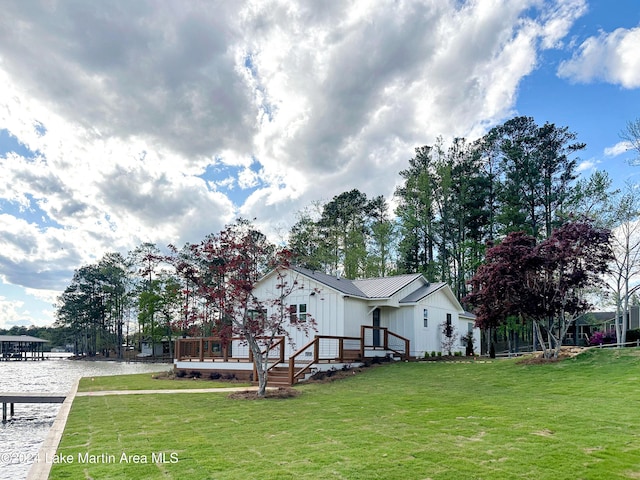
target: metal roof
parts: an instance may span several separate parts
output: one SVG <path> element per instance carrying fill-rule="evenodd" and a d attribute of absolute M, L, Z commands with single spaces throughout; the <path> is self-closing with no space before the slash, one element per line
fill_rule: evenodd
<path fill-rule="evenodd" d="M 392 296 L 400 290 L 416 280 L 422 277 L 422 274 L 405 274 L 394 276 L 354 280 L 353 284 L 363 292 L 368 298 L 387 298 Z"/>
<path fill-rule="evenodd" d="M 0 335 L 0 342 L 34 342 L 47 343 L 50 341 L 27 335 Z"/>
<path fill-rule="evenodd" d="M 399 303 L 412 303 L 416 302 L 429 295 L 433 293 L 447 285 L 447 284 L 443 282 L 438 282 L 440 283 L 428 284 L 423 286 L 410 294 L 399 301 Z"/>

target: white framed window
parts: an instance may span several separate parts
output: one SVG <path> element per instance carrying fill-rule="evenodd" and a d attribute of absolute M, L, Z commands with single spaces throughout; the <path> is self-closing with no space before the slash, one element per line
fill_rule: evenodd
<path fill-rule="evenodd" d="M 426 329 L 428 326 L 428 309 L 423 309 L 423 325 Z"/>
<path fill-rule="evenodd" d="M 290 312 L 290 322 L 294 323 L 299 321 L 303 322 L 307 320 L 307 304 L 291 304 L 289 308 Z"/>

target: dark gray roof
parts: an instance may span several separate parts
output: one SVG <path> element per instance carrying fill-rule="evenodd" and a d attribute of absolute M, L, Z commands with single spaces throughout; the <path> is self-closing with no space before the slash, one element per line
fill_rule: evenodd
<path fill-rule="evenodd" d="M 330 275 L 317 271 L 312 270 L 297 266 L 292 266 L 291 269 L 310 278 L 314 279 L 314 280 L 347 295 L 367 298 L 367 295 L 358 288 L 351 280 Z"/>
<path fill-rule="evenodd" d="M 608 321 L 614 320 L 616 316 L 616 312 L 589 312 L 579 316 L 575 322 L 578 325 L 594 325 L 601 324 Z"/>
<path fill-rule="evenodd" d="M 447 284 L 443 282 L 438 282 L 440 283 L 428 284 L 423 286 L 418 289 L 410 294 L 399 301 L 401 303 L 414 303 L 444 287 Z"/>
<path fill-rule="evenodd" d="M 25 335 L 0 335 L 0 342 L 38 342 L 43 343 L 50 341 L 42 339 L 36 337 Z"/>

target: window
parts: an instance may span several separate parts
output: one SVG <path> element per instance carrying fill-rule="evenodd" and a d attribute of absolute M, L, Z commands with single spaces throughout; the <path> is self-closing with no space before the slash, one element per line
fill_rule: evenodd
<path fill-rule="evenodd" d="M 301 322 L 305 322 L 307 318 L 307 304 L 301 304 L 297 305 L 293 304 L 289 306 L 290 314 L 290 322 L 295 323 L 299 321 Z"/>
<path fill-rule="evenodd" d="M 474 324 L 470 322 L 468 324 L 468 334 L 473 334 L 473 328 Z"/>
<path fill-rule="evenodd" d="M 446 322 L 445 333 L 446 337 L 451 338 L 453 334 L 452 320 L 452 316 L 449 312 L 446 315 Z"/>
<path fill-rule="evenodd" d="M 265 319 L 267 315 L 267 309 L 259 310 L 251 309 L 253 310 L 249 310 L 247 314 L 250 320 L 255 321 L 259 321 Z"/>
<path fill-rule="evenodd" d="M 423 309 L 423 325 L 426 329 L 428 326 L 428 311 L 427 309 Z"/>

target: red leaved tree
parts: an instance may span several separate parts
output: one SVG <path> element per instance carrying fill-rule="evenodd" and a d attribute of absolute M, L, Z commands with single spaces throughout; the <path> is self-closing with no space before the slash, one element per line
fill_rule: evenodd
<path fill-rule="evenodd" d="M 306 322 L 298 322 L 290 313 L 287 298 L 296 290 L 301 288 L 296 281 L 288 281 L 288 268 L 291 255 L 287 250 L 277 250 L 267 241 L 266 237 L 245 220 L 240 220 L 226 227 L 218 234 L 208 236 L 201 244 L 190 246 L 199 271 L 191 277 L 198 287 L 198 292 L 217 311 L 217 334 L 228 341 L 235 335 L 242 337 L 247 343 L 252 353 L 258 377 L 258 397 L 266 394 L 270 350 L 276 345 L 279 336 L 289 337 L 288 325 L 304 331 L 314 328 L 315 323 L 309 318 Z M 254 288 L 258 280 L 268 271 L 274 269 L 277 280 L 276 290 L 272 298 L 260 299 L 255 296 Z"/>
<path fill-rule="evenodd" d="M 521 232 L 510 233 L 502 243 L 487 250 L 486 260 L 471 280 L 472 292 L 464 299 L 475 308 L 477 326 L 485 328 L 503 325 L 509 316 L 515 316 L 532 325 L 537 339 L 542 347 L 545 358 L 557 358 L 560 347 L 568 329 L 576 318 L 592 306 L 585 300 L 585 291 L 600 284 L 603 274 L 607 272 L 611 254 L 609 230 L 596 228 L 589 222 L 571 222 L 555 230 L 549 238 L 536 245 L 534 238 Z"/>

